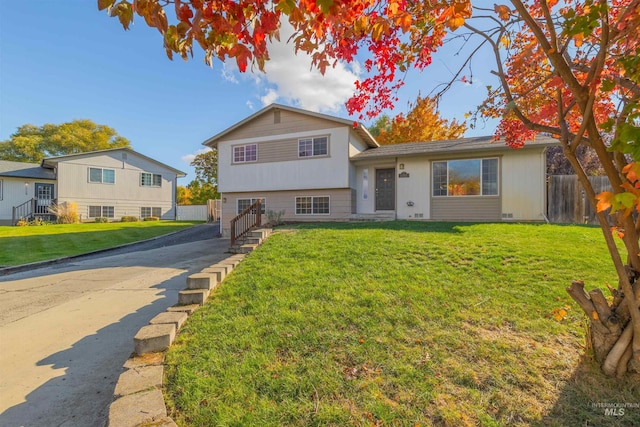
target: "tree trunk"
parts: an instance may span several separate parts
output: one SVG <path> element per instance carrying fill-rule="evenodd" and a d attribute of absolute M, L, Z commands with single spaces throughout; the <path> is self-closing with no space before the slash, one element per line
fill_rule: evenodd
<path fill-rule="evenodd" d="M 574 281 L 567 291 L 572 298 L 579 304 L 589 319 L 588 329 L 586 338 L 587 344 L 587 351 L 601 367 L 604 373 L 611 376 L 622 376 L 629 372 L 640 372 L 640 362 L 637 357 L 633 357 L 632 343 L 633 335 L 633 323 L 627 306 L 629 299 L 626 299 L 620 290 L 609 288 L 613 295 L 613 301 L 609 303 L 600 289 L 595 289 L 587 293 L 584 289 L 584 283 L 580 281 Z M 637 296 L 637 283 L 634 276 L 634 292 Z M 634 294 L 633 300 L 637 305 L 637 299 Z"/>

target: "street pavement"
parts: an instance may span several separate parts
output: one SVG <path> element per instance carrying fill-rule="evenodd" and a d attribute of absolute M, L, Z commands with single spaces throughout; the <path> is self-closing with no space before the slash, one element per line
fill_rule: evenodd
<path fill-rule="evenodd" d="M 228 239 L 213 238 L 215 226 L 204 224 L 166 238 L 110 252 L 75 259 L 28 271 L 0 276 L 0 426 L 83 426 L 105 426 L 116 383 L 124 363 L 133 351 L 133 336 L 156 315 L 177 303 L 177 293 L 185 287 L 187 276 L 227 257 Z"/>

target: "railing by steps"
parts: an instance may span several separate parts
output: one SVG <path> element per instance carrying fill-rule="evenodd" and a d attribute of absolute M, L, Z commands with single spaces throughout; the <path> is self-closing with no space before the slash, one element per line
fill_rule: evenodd
<path fill-rule="evenodd" d="M 252 229 L 252 228 L 261 226 L 261 219 L 262 199 L 259 199 L 243 211 L 237 216 L 231 220 L 230 226 L 231 230 L 230 243 L 232 247 L 238 239 L 242 237 Z"/>
<path fill-rule="evenodd" d="M 22 219 L 29 221 L 34 219 L 37 217 L 46 217 L 48 220 L 55 216 L 48 210 L 51 205 L 56 203 L 56 199 L 39 199 L 33 198 L 17 206 L 14 206 L 12 210 L 12 224 L 16 225 L 18 221 Z"/>

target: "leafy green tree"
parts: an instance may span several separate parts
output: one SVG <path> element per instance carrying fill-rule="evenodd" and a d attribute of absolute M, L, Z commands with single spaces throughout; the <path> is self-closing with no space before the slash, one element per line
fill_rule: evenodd
<path fill-rule="evenodd" d="M 22 126 L 7 140 L 0 142 L 0 159 L 4 160 L 39 163 L 43 158 L 85 152 L 124 147 L 130 147 L 130 141 L 121 136 L 112 128 L 105 125 L 99 125 L 90 120 L 82 119 L 57 125 L 53 124 L 45 124 L 41 126 L 26 124 Z"/>
<path fill-rule="evenodd" d="M 387 132 L 391 130 L 391 126 L 392 120 L 387 114 L 382 114 L 370 125 L 367 128 L 372 136 L 377 138 L 382 132 L 387 131 Z"/>
<path fill-rule="evenodd" d="M 217 164 L 217 150 L 212 150 L 198 154 L 191 163 L 191 166 L 195 166 L 196 178 L 188 184 L 185 190 L 185 197 L 188 196 L 190 204 L 206 204 L 208 200 L 221 198 L 217 186 L 218 171 Z"/>

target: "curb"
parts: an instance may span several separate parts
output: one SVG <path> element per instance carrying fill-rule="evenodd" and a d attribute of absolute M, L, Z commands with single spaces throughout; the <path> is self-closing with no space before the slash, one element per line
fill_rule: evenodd
<path fill-rule="evenodd" d="M 187 289 L 180 293 L 198 290 L 207 292 L 200 304 L 175 305 L 153 318 L 148 326 L 143 326 L 134 338 L 134 353 L 123 365 L 124 370 L 117 381 L 114 393 L 114 399 L 110 406 L 107 427 L 141 427 L 146 426 L 173 427 L 178 425 L 168 416 L 163 395 L 164 362 L 165 354 L 177 335 L 184 321 L 199 308 L 205 304 L 210 291 L 212 291 L 224 281 L 224 275 L 218 280 L 219 275 L 205 272 L 209 269 L 224 268 L 228 275 L 248 254 L 233 254 L 198 273 L 194 273 L 186 279 Z M 260 243 L 267 238 L 267 234 Z M 203 282 L 207 282 L 206 288 Z"/>
<path fill-rule="evenodd" d="M 195 227 L 212 225 L 208 223 L 191 226 L 184 229 L 142 240 L 128 243 L 116 246 L 92 251 L 80 254 L 62 257 L 50 260 L 47 260 L 7 267 L 0 268 L 0 276 L 44 267 L 76 259 L 81 257 L 93 255 L 115 250 L 153 241 L 162 238 L 174 235 Z"/>

